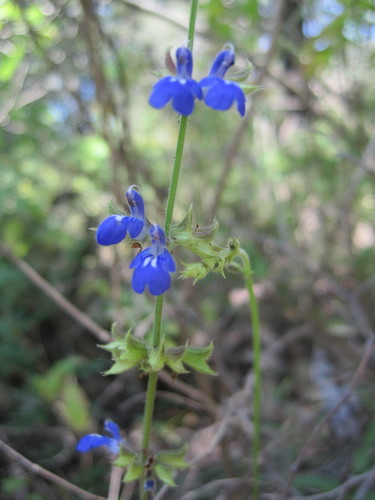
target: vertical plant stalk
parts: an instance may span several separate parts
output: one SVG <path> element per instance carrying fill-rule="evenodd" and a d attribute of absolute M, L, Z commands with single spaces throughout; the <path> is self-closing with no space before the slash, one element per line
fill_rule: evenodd
<path fill-rule="evenodd" d="M 254 380 L 253 391 L 253 417 L 254 433 L 252 449 L 251 464 L 251 470 L 253 485 L 253 499 L 258 500 L 260 491 L 260 470 L 259 461 L 261 445 L 261 354 L 260 324 L 258 307 L 253 285 L 251 262 L 249 256 L 246 251 L 240 248 L 240 256 L 243 266 L 242 270 L 246 287 L 249 293 L 249 306 L 251 315 L 252 337 L 253 363 Z"/>
<path fill-rule="evenodd" d="M 178 184 L 184 147 L 188 118 L 185 116 L 181 116 L 175 156 L 173 168 L 170 183 L 166 208 L 165 223 L 164 222 L 166 237 L 169 237 Z M 145 463 L 148 453 L 154 409 L 157 383 L 158 377 L 158 372 L 152 372 L 149 376 L 146 395 L 143 424 L 142 452 L 143 458 L 143 463 Z M 156 297 L 152 342 L 154 347 L 160 345 L 162 324 L 163 295 Z M 192 51 L 194 39 L 196 18 L 198 6 L 198 0 L 191 0 L 187 47 Z M 141 500 L 146 500 L 148 494 L 143 490 L 143 486 L 146 476 L 146 471 L 142 478 L 140 486 L 140 496 Z"/>

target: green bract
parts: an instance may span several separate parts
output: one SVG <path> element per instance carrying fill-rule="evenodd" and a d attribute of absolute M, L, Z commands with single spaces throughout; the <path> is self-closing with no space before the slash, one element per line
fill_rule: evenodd
<path fill-rule="evenodd" d="M 157 372 L 167 366 L 176 373 L 180 374 L 189 372 L 185 366 L 206 374 L 216 375 L 216 372 L 210 368 L 207 362 L 211 354 L 213 347 L 212 343 L 206 347 L 191 347 L 187 345 L 173 348 L 166 348 L 163 337 L 158 347 L 154 347 L 148 344 L 144 339 L 140 339 L 133 336 L 129 330 L 125 335 L 119 332 L 115 323 L 112 328 L 112 336 L 116 340 L 100 347 L 110 352 L 114 361 L 113 366 L 104 374 L 109 375 L 119 374 L 139 365 L 140 370 L 146 373 Z"/>
<path fill-rule="evenodd" d="M 240 245 L 238 240 L 231 238 L 225 247 L 221 247 L 212 241 L 218 229 L 218 222 L 215 220 L 211 225 L 205 226 L 200 226 L 192 222 L 192 208 L 190 207 L 187 214 L 181 223 L 171 228 L 171 249 L 180 246 L 188 249 L 199 257 L 202 261 L 191 263 L 184 263 L 184 269 L 181 274 L 183 278 L 193 278 L 195 282 L 206 277 L 209 272 L 216 272 L 224 275 L 224 270 L 240 254 Z"/>
<path fill-rule="evenodd" d="M 173 478 L 173 474 L 176 469 L 183 469 L 191 467 L 184 457 L 187 451 L 187 446 L 185 445 L 177 450 L 163 450 L 157 453 L 153 458 L 151 467 L 149 467 L 148 473 L 152 474 L 153 471 L 157 477 L 163 482 L 171 487 L 176 486 Z M 114 465 L 126 469 L 126 472 L 123 479 L 123 482 L 130 482 L 140 478 L 144 472 L 145 466 L 142 453 L 135 452 L 133 453 L 127 450 L 122 449 L 118 458 L 114 461 Z"/>

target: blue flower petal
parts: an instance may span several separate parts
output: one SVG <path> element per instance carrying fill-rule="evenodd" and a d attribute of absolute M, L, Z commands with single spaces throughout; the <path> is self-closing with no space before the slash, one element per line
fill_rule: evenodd
<path fill-rule="evenodd" d="M 246 98 L 244 93 L 240 86 L 235 84 L 237 88 L 237 94 L 235 98 L 237 101 L 237 109 L 241 116 L 243 116 L 245 115 L 246 107 Z"/>
<path fill-rule="evenodd" d="M 103 220 L 99 226 L 96 233 L 96 239 L 98 244 L 106 246 L 116 244 L 123 240 L 125 238 L 128 228 L 128 217 L 119 215 L 111 215 Z"/>
<path fill-rule="evenodd" d="M 144 202 L 143 198 L 137 190 L 132 188 L 137 187 L 133 184 L 128 190 L 125 195 L 126 195 L 127 200 L 130 210 L 131 216 L 144 220 Z"/>
<path fill-rule="evenodd" d="M 82 452 L 86 452 L 92 449 L 96 448 L 100 446 L 104 446 L 108 447 L 112 452 L 113 450 L 114 440 L 108 437 L 97 434 L 88 434 L 80 439 L 76 447 L 77 451 Z M 117 444 L 117 448 L 119 449 L 119 445 L 115 442 Z"/>
<path fill-rule="evenodd" d="M 221 78 L 223 78 L 229 67 L 233 65 L 235 61 L 235 54 L 232 46 L 229 50 L 225 50 L 219 53 L 216 57 L 211 68 L 210 72 L 210 76 L 215 76 Z"/>
<path fill-rule="evenodd" d="M 188 116 L 193 112 L 195 99 L 202 99 L 203 95 L 201 87 L 196 81 L 190 78 L 178 78 L 169 76 L 163 78 L 154 85 L 152 92 L 149 98 L 149 104 L 157 109 L 164 107 L 171 99 L 173 109 L 178 113 L 184 116 Z"/>
<path fill-rule="evenodd" d="M 161 295 L 170 288 L 171 283 L 171 279 L 168 271 L 167 271 L 162 268 L 157 268 L 150 264 L 143 267 L 139 267 L 135 269 L 132 280 L 132 287 L 135 292 L 140 294 L 144 292 L 146 285 L 148 285 L 149 292 L 154 296 Z"/>
<path fill-rule="evenodd" d="M 171 280 L 170 273 L 176 271 L 176 265 L 170 253 L 165 247 L 165 234 L 162 228 L 157 225 L 152 225 L 149 231 L 151 237 L 152 245 L 142 251 L 134 258 L 129 267 L 134 270 L 132 281 L 132 288 L 137 293 L 143 293 L 147 285 L 151 295 L 161 295 L 171 287 Z"/>
<path fill-rule="evenodd" d="M 203 89 L 206 87 L 210 87 L 219 82 L 223 80 L 213 76 L 209 76 L 204 78 L 199 82 L 199 84 Z"/>
<path fill-rule="evenodd" d="M 216 110 L 223 111 L 228 110 L 232 105 L 234 100 L 234 96 L 233 89 L 231 89 L 229 85 L 227 85 L 223 82 L 215 85 L 208 90 L 204 100 L 206 105 Z"/>
<path fill-rule="evenodd" d="M 188 88 L 180 86 L 175 93 L 172 100 L 172 106 L 175 111 L 180 114 L 184 116 L 188 116 L 193 113 L 194 105 L 194 95 L 190 92 Z"/>
<path fill-rule="evenodd" d="M 189 48 L 185 47 L 179 47 L 176 52 L 176 73 L 179 78 L 191 78 L 192 73 L 193 69 L 193 59 L 192 54 Z"/>
<path fill-rule="evenodd" d="M 162 269 L 156 270 L 157 269 L 152 269 L 149 275 L 148 282 L 149 291 L 152 295 L 157 296 L 162 294 L 170 288 L 171 284 L 171 279 L 170 274 L 166 271 Z"/>
<path fill-rule="evenodd" d="M 201 87 L 199 83 L 192 79 L 189 79 L 187 82 L 187 86 L 189 90 L 197 99 L 201 100 L 203 97 L 203 92 Z"/>
<path fill-rule="evenodd" d="M 148 278 L 148 274 L 146 271 L 146 274 L 144 268 L 136 268 L 133 274 L 132 279 L 132 287 L 135 292 L 141 295 L 144 291 L 147 283 Z"/>
<path fill-rule="evenodd" d="M 111 434 L 116 441 L 121 442 L 122 440 L 121 434 L 120 433 L 120 429 L 118 425 L 110 419 L 107 419 L 104 424 L 104 429 Z"/>
<path fill-rule="evenodd" d="M 170 272 L 175 272 L 176 270 L 176 265 L 172 256 L 168 250 L 166 249 L 165 248 L 162 254 L 158 256 L 158 266 L 160 265 L 161 266 L 166 270 Z"/>
<path fill-rule="evenodd" d="M 176 78 L 170 77 L 165 77 L 155 84 L 153 88 L 152 92 L 149 98 L 149 104 L 157 109 L 161 108 L 167 104 L 174 94 L 175 84 L 177 82 Z"/>
<path fill-rule="evenodd" d="M 150 250 L 151 247 L 149 247 L 140 252 L 133 260 L 129 266 L 130 269 L 135 268 L 142 266 L 144 261 L 149 257 L 152 259 L 154 256 L 152 252 Z"/>
<path fill-rule="evenodd" d="M 127 227 L 129 234 L 131 238 L 135 238 L 140 235 L 144 226 L 145 225 L 144 220 L 133 217 L 127 217 L 128 221 L 128 227 Z"/>
<path fill-rule="evenodd" d="M 200 84 L 203 89 L 207 89 L 205 92 L 205 96 L 204 100 L 206 105 L 216 110 L 223 111 L 228 110 L 232 105 L 235 100 L 237 103 L 237 108 L 242 117 L 245 113 L 245 108 L 246 98 L 241 88 L 237 83 L 223 80 L 223 79 L 215 77 L 208 77 L 201 80 Z"/>

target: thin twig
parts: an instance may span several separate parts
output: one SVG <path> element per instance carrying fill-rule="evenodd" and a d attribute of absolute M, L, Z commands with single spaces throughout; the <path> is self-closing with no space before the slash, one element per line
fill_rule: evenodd
<path fill-rule="evenodd" d="M 70 302 L 54 287 L 50 284 L 26 262 L 22 259 L 16 256 L 10 248 L 1 243 L 0 246 L 0 253 L 10 261 L 28 278 L 63 310 L 91 333 L 101 342 L 106 343 L 110 341 L 111 337 L 109 333 L 92 320 L 89 316 L 82 312 L 74 305 Z"/>
<path fill-rule="evenodd" d="M 209 397 L 200 390 L 189 385 L 181 380 L 177 378 L 173 378 L 167 371 L 163 370 L 159 373 L 159 379 L 188 396 L 192 399 L 199 401 L 205 404 L 206 409 L 212 414 L 216 416 L 218 409 L 218 405 Z"/>
<path fill-rule="evenodd" d="M 153 16 L 158 18 L 182 30 L 183 30 L 185 34 L 188 28 L 188 23 L 181 22 L 176 18 L 171 16 L 172 9 L 166 7 L 162 4 L 156 2 L 152 2 L 144 0 L 123 0 L 125 4 L 134 9 Z M 209 35 L 198 29 L 194 31 L 197 35 L 206 37 Z"/>
<path fill-rule="evenodd" d="M 201 496 L 202 493 L 206 493 L 214 489 L 221 488 L 221 489 L 227 486 L 233 486 L 241 484 L 245 485 L 244 486 L 244 492 L 249 487 L 250 483 L 249 478 L 233 477 L 235 478 L 226 478 L 214 480 L 208 483 L 201 487 L 191 491 L 184 495 L 180 500 L 193 500 Z M 246 493 L 244 497 L 245 499 Z"/>
<path fill-rule="evenodd" d="M 84 490 L 44 468 L 32 462 L 2 441 L 0 439 L 0 448 L 9 459 L 21 465 L 25 469 L 34 474 L 38 475 L 72 493 L 77 495 L 86 500 L 106 500 L 104 497 L 98 496 Z"/>
<path fill-rule="evenodd" d="M 123 469 L 119 467 L 115 466 L 112 466 L 111 472 L 109 489 L 108 496 L 108 500 L 118 500 L 121 485 L 121 481 L 123 473 Z"/>

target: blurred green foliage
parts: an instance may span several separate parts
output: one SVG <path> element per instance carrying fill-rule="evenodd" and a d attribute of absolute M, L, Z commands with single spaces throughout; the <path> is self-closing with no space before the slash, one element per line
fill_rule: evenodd
<path fill-rule="evenodd" d="M 310 428 L 327 405 L 311 372 L 316 348 L 329 352 L 332 388 L 345 387 L 360 360 L 374 320 L 374 207 L 375 8 L 373 1 L 286 0 L 280 13 L 276 1 L 204 0 L 199 7 L 194 70 L 197 79 L 206 75 L 213 57 L 227 41 L 236 47 L 238 71 L 245 68 L 249 59 L 255 68 L 248 82 L 262 85 L 262 90 L 249 98 L 250 117 L 244 131 L 235 110 L 220 114 L 199 104 L 190 121 L 174 221 L 181 220 L 192 202 L 196 224 L 211 224 L 215 215 L 220 223 L 217 240 L 223 246 L 229 237 L 239 238 L 252 257 L 263 324 L 265 357 L 264 440 L 269 450 L 277 438 L 282 444 L 273 455 L 265 452 L 262 487 L 267 494 L 281 491 L 279 477 L 285 477 Z M 122 329 L 133 329 L 140 336 L 149 332 L 153 301 L 149 296 L 135 296 L 130 292 L 128 264 L 132 251 L 125 244 L 115 250 L 97 247 L 92 230 L 105 215 L 110 200 L 121 206 L 128 185 L 138 183 L 147 202 L 149 218 L 161 224 L 175 146 L 178 119 L 170 109 L 153 110 L 146 100 L 158 71 L 165 72 L 162 61 L 167 50 L 185 43 L 188 1 L 156 1 L 149 12 L 143 2 L 70 0 L 0 0 L 0 146 L 1 150 L 0 215 L 1 240 L 81 310 L 108 330 L 115 319 Z M 109 468 L 104 460 L 92 470 L 75 455 L 73 441 L 108 415 L 137 437 L 142 409 L 138 398 L 146 383 L 133 372 L 120 380 L 100 377 L 110 366 L 109 356 L 96 348 L 96 339 L 23 275 L 4 255 L 0 262 L 0 409 L 2 433 L 19 451 L 37 462 L 47 458 L 43 442 L 52 446 L 50 453 L 64 456 L 50 467 L 83 487 L 104 495 L 107 491 L 103 478 Z M 222 374 L 214 382 L 191 376 L 183 378 L 222 405 L 240 388 L 252 368 L 246 300 L 238 275 L 212 276 L 192 286 L 191 280 L 174 280 L 173 293 L 168 294 L 167 332 L 199 346 L 215 341 L 215 368 Z M 327 430 L 292 484 L 299 495 L 326 491 L 373 467 L 374 409 L 370 397 L 361 398 L 354 413 L 358 429 L 345 444 Z M 248 465 L 249 436 L 238 438 L 233 431 L 200 477 L 207 481 L 238 474 Z M 167 403 L 156 409 L 157 424 L 170 426 L 194 444 L 194 435 L 212 423 L 206 411 Z M 41 481 L 12 475 L 10 464 L 3 460 L 1 495 L 8 500 L 26 490 L 29 499 L 53 498 Z M 289 343 L 288 332 L 307 324 L 310 332 Z M 361 383 L 371 394 L 373 367 L 372 360 Z M 65 432 L 71 439 L 48 440 L 47 429 Z M 162 445 L 168 439 L 160 430 L 154 438 Z M 230 456 L 242 463 L 233 472 Z M 176 259 L 185 262 L 185 254 L 176 249 Z M 240 493 L 230 490 L 228 498 L 241 498 Z M 363 498 L 372 499 L 371 485 Z M 347 451 L 345 460 L 339 460 L 343 448 Z M 264 63 L 266 73 L 257 81 Z M 282 345 L 276 355 L 271 346 Z"/>

